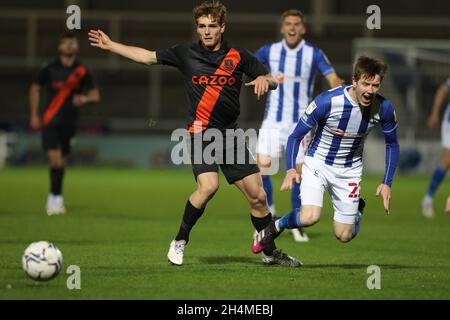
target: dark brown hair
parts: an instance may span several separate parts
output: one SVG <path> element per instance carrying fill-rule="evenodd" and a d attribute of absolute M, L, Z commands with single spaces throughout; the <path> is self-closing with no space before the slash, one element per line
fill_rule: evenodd
<path fill-rule="evenodd" d="M 211 16 L 212 19 L 216 21 L 221 25 L 225 23 L 226 19 L 227 11 L 226 7 L 218 1 L 212 0 L 214 1 L 206 1 L 202 3 L 193 9 L 195 23 L 197 23 L 198 19 L 203 16 Z"/>
<path fill-rule="evenodd" d="M 301 18 L 302 23 L 304 23 L 304 16 L 302 12 L 300 10 L 296 9 L 290 9 L 282 13 L 281 18 L 281 22 L 283 22 L 286 17 L 291 16 L 296 16 Z"/>
<path fill-rule="evenodd" d="M 60 42 L 63 40 L 67 39 L 71 39 L 78 40 L 78 39 L 75 33 L 71 31 L 64 31 L 66 32 L 62 33 L 59 40 L 60 40 Z"/>
<path fill-rule="evenodd" d="M 361 77 L 363 75 L 367 76 L 370 79 L 378 75 L 380 76 L 380 80 L 383 80 L 388 68 L 386 64 L 383 61 L 369 57 L 365 56 L 360 56 L 354 64 L 353 69 L 353 77 L 357 82 Z"/>

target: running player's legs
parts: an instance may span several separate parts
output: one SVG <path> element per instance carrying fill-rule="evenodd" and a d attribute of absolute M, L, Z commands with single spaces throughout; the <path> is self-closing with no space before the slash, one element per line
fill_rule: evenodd
<path fill-rule="evenodd" d="M 434 196 L 442 182 L 444 181 L 446 174 L 450 166 L 450 107 L 447 108 L 442 121 L 441 134 L 441 140 L 443 149 L 442 152 L 441 165 L 435 169 L 431 177 L 427 191 L 425 195 L 422 200 L 422 213 L 426 218 L 430 218 L 434 217 L 434 211 L 433 202 Z"/>
<path fill-rule="evenodd" d="M 266 121 L 264 121 L 259 132 L 257 147 L 257 163 L 261 170 L 262 175 L 272 175 L 277 173 L 279 168 L 279 162 L 275 162 L 274 160 L 279 161 L 283 145 L 281 136 L 280 127 L 270 123 Z"/>
<path fill-rule="evenodd" d="M 184 240 L 186 245 L 189 241 L 189 236 L 191 230 L 203 213 L 209 200 L 213 198 L 219 187 L 219 181 L 218 172 L 210 171 L 212 172 L 204 172 L 196 176 L 197 186 L 196 190 L 191 194 L 186 204 L 184 213 L 180 227 L 177 235 L 175 238 L 176 241 Z"/>
<path fill-rule="evenodd" d="M 261 171 L 264 191 L 266 192 L 267 198 L 267 202 L 273 215 L 276 215 L 273 197 L 273 190 L 271 176 L 278 172 L 281 153 L 281 144 L 278 131 L 268 122 L 264 121 L 259 132 L 257 148 L 257 164 Z"/>
<path fill-rule="evenodd" d="M 197 185 L 196 189 L 190 196 L 185 206 L 183 215 L 178 232 L 175 238 L 170 244 L 167 256 L 169 261 L 175 265 L 182 265 L 183 263 L 184 250 L 189 241 L 190 233 L 196 223 L 203 214 L 208 201 L 213 198 L 219 187 L 219 180 L 218 173 L 219 167 L 217 163 L 208 164 L 204 163 L 202 155 L 205 147 L 208 145 L 202 142 L 200 150 L 195 150 L 195 144 L 191 141 L 195 138 L 191 135 L 190 154 L 193 172 Z M 197 152 L 201 155 L 199 159 L 195 158 L 195 152 Z M 200 163 L 195 163 L 198 159 Z"/>
<path fill-rule="evenodd" d="M 186 204 L 185 210 L 178 234 L 175 239 L 177 241 L 184 240 L 186 245 L 189 241 L 189 235 L 192 228 L 203 213 L 209 200 L 211 200 L 219 188 L 219 179 L 218 175 L 219 167 L 218 163 L 205 163 L 203 156 L 204 150 L 211 142 L 201 140 L 200 149 L 196 149 L 197 145 L 194 143 L 194 139 L 202 137 L 200 136 L 192 135 L 189 147 L 190 149 L 190 155 L 193 173 L 197 184 L 196 189 L 190 196 Z"/>
<path fill-rule="evenodd" d="M 65 211 L 64 202 L 62 196 L 62 191 L 64 172 L 66 159 L 64 151 L 69 150 L 67 146 L 70 146 L 70 140 L 73 135 L 67 135 L 61 127 L 51 126 L 47 126 L 43 128 L 42 137 L 42 142 L 43 148 L 47 154 L 50 170 L 49 168 L 50 182 L 50 193 L 47 200 L 46 209 L 48 215 L 64 213 Z"/>

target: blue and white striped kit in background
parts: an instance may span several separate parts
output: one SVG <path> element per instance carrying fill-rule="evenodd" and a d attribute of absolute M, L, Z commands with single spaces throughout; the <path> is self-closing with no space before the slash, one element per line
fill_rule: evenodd
<path fill-rule="evenodd" d="M 450 149 L 450 103 L 448 103 L 444 116 L 442 121 L 441 132 L 442 147 L 446 149 Z M 450 92 L 450 78 L 448 78 L 447 83 L 447 85 Z"/>
<path fill-rule="evenodd" d="M 314 80 L 318 70 L 325 76 L 335 72 L 325 55 L 320 49 L 303 40 L 299 44 L 296 48 L 290 49 L 283 38 L 283 40 L 263 46 L 255 54 L 257 58 L 269 68 L 271 73 L 279 82 L 277 90 L 270 91 L 266 103 L 266 108 L 264 120 L 260 132 L 260 138 L 258 142 L 258 153 L 269 155 L 273 157 L 281 157 L 280 152 L 285 146 L 289 135 L 292 131 L 311 100 L 313 92 Z M 301 159 L 297 162 L 303 162 Z M 301 155 L 299 152 L 299 159 Z"/>

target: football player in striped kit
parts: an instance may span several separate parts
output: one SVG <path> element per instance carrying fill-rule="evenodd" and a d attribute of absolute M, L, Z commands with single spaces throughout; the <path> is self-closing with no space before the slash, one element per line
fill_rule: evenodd
<path fill-rule="evenodd" d="M 385 211 L 389 213 L 391 189 L 394 173 L 398 162 L 399 146 L 397 139 L 397 122 L 394 109 L 389 100 L 378 94 L 379 89 L 387 68 L 384 62 L 368 57 L 361 56 L 354 65 L 352 85 L 334 88 L 317 96 L 301 117 L 294 131 L 289 137 L 287 145 L 287 174 L 281 187 L 282 191 L 292 189 L 294 181 L 299 181 L 299 175 L 295 169 L 295 163 L 301 140 L 312 128 L 317 127 L 307 152 L 303 166 L 301 190 L 302 205 L 301 210 L 288 214 L 273 222 L 258 234 L 252 245 L 252 252 L 259 253 L 268 241 L 273 241 L 283 230 L 314 225 L 321 218 L 324 191 L 328 191 L 332 200 L 334 211 L 334 232 L 337 239 L 342 242 L 351 241 L 359 232 L 362 216 L 362 210 L 366 204 L 360 197 L 360 184 L 363 166 L 362 160 L 364 143 L 366 137 L 375 125 L 380 124 L 385 139 L 386 149 L 386 160 L 384 176 L 375 194 L 382 197 Z"/>
<path fill-rule="evenodd" d="M 256 52 L 256 57 L 269 68 L 272 75 L 277 78 L 279 84 L 278 89 L 270 92 L 266 104 L 266 109 L 264 119 L 259 134 L 257 150 L 257 160 L 263 176 L 263 185 L 267 195 L 268 204 L 273 215 L 276 216 L 275 205 L 273 199 L 271 176 L 277 172 L 281 153 L 285 147 L 289 135 L 295 127 L 300 117 L 304 112 L 312 98 L 315 77 L 318 70 L 326 78 L 331 88 L 341 85 L 344 81 L 338 77 L 334 69 L 322 50 L 303 39 L 306 29 L 304 23 L 304 16 L 300 10 L 291 9 L 283 13 L 281 17 L 281 32 L 283 40 L 265 45 Z M 300 173 L 305 153 L 311 138 L 308 133 L 302 141 L 296 162 L 296 168 Z M 296 183 L 292 187 L 291 198 L 292 207 L 291 212 L 298 211 L 301 205 L 300 192 L 300 184 Z M 308 237 L 301 229 L 291 229 L 294 240 L 300 242 L 308 241 Z"/>
<path fill-rule="evenodd" d="M 444 179 L 447 172 L 450 166 L 450 102 L 447 107 L 442 120 L 441 135 L 443 152 L 442 153 L 442 159 L 441 166 L 435 169 L 431 178 L 427 192 L 422 201 L 422 208 L 423 214 L 426 218 L 430 218 L 434 217 L 433 199 L 436 191 Z M 447 82 L 440 86 L 435 95 L 434 101 L 431 114 L 428 119 L 427 124 L 429 128 L 438 128 L 441 108 L 444 105 L 450 91 L 450 78 L 448 78 Z M 446 202 L 449 203 L 450 200 Z M 450 208 L 446 210 L 450 210 Z"/>

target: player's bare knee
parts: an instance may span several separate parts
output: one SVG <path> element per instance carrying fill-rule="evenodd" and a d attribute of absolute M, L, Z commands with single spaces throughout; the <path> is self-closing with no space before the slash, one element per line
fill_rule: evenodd
<path fill-rule="evenodd" d="M 217 183 L 206 183 L 208 184 L 204 184 L 200 185 L 198 189 L 199 193 L 203 195 L 208 198 L 212 197 L 217 191 L 219 187 L 219 184 Z"/>
<path fill-rule="evenodd" d="M 316 212 L 309 210 L 302 210 L 300 218 L 300 221 L 303 226 L 311 226 L 317 223 L 320 219 L 320 212 Z"/>
<path fill-rule="evenodd" d="M 303 217 L 302 215 L 301 220 L 301 224 L 304 226 L 311 226 L 317 223 L 318 222 L 320 218 L 318 217 L 313 216 L 309 216 Z"/>
<path fill-rule="evenodd" d="M 343 231 L 335 232 L 335 235 L 336 239 L 343 243 L 346 243 L 351 241 L 353 237 L 353 232 L 350 230 L 341 230 Z"/>
<path fill-rule="evenodd" d="M 255 209 L 264 207 L 266 204 L 267 198 L 266 200 L 266 195 L 265 191 L 261 188 L 258 192 L 254 192 L 256 193 L 250 195 L 249 200 L 251 207 Z"/>

